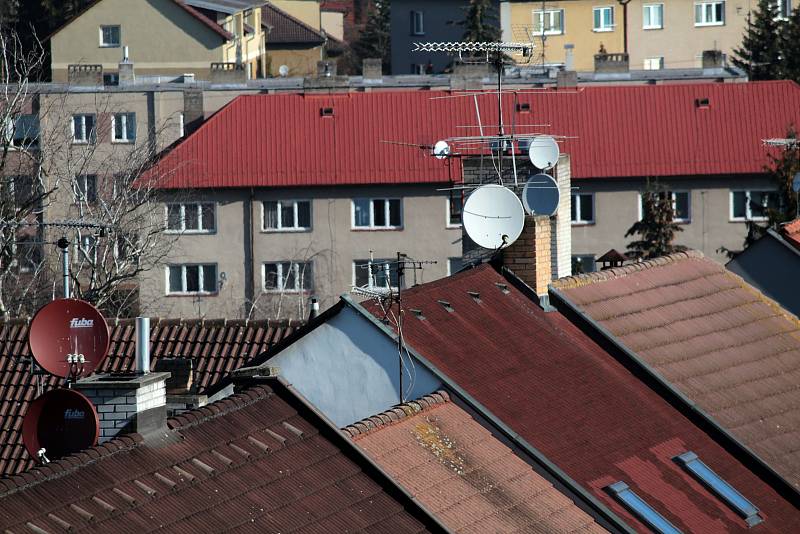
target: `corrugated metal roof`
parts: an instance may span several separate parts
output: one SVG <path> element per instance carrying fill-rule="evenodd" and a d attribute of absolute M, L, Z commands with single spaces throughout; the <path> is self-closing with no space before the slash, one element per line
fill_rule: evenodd
<path fill-rule="evenodd" d="M 460 181 L 460 165 L 457 159 L 439 161 L 418 148 L 383 143 L 389 141 L 429 145 L 442 138 L 476 133 L 477 122 L 473 98 L 435 99 L 452 93 L 419 91 L 332 94 L 241 95 L 163 157 L 153 174 L 160 176 L 158 184 L 166 188 L 280 187 L 325 185 L 422 183 Z M 544 125 L 515 128 L 517 133 L 546 133 L 569 136 L 560 147 L 571 156 L 573 179 L 660 176 L 677 176 L 762 173 L 769 149 L 764 147 L 761 139 L 784 136 L 790 124 L 800 124 L 800 87 L 792 81 L 721 84 L 591 87 L 568 91 L 546 90 L 504 96 L 504 118 L 507 124 Z M 495 96 L 479 97 L 482 123 L 496 126 L 498 114 Z M 530 111 L 519 110 L 515 104 L 530 104 Z M 322 108 L 331 108 L 333 116 L 322 116 Z"/>
<path fill-rule="evenodd" d="M 596 273 L 562 279 L 555 284 L 563 295 L 610 332 L 665 379 L 676 387 L 767 463 L 796 488 L 800 488 L 800 336 L 800 323 L 767 297 L 716 262 L 692 251 Z"/>
<path fill-rule="evenodd" d="M 465 411 L 449 400 L 448 393 L 441 391 L 402 405 L 342 429 L 401 485 L 443 521 L 447 527 L 458 533 L 541 532 L 573 533 L 606 532 L 594 519 L 579 508 Z"/>
<path fill-rule="evenodd" d="M 268 49 L 275 44 L 306 44 L 319 45 L 324 43 L 326 39 L 322 33 L 270 3 L 266 3 L 263 7 L 262 12 L 262 26 L 268 27 L 267 44 Z"/>
<path fill-rule="evenodd" d="M 300 323 L 280 321 L 248 321 L 168 320 L 153 319 L 151 323 L 151 364 L 154 370 L 161 358 L 185 358 L 194 360 L 192 393 L 205 394 L 232 371 L 248 364 L 255 358 L 293 332 Z M 29 403 L 38 396 L 38 383 L 44 392 L 63 385 L 63 379 L 49 375 L 32 375 L 29 363 L 28 321 L 0 321 L 0 446 L 0 476 L 9 476 L 26 470 L 34 464 L 22 444 L 21 425 Z M 135 323 L 133 319 L 122 319 L 111 325 L 111 342 L 108 356 L 97 372 L 126 372 L 135 369 Z"/>
<path fill-rule="evenodd" d="M 405 308 L 421 310 L 424 320 L 409 315 L 402 325 L 406 342 L 490 411 L 638 531 L 649 530 L 602 489 L 615 481 L 623 481 L 663 516 L 684 532 L 748 532 L 748 525 L 725 504 L 678 467 L 671 458 L 686 451 L 694 451 L 712 469 L 761 509 L 766 520 L 757 528 L 772 532 L 785 532 L 800 523 L 800 512 L 663 398 L 636 377 L 559 312 L 545 312 L 487 264 L 403 292 Z M 452 311 L 447 311 L 440 301 L 448 302 Z M 376 307 L 372 313 L 383 316 Z"/>
<path fill-rule="evenodd" d="M 155 531 L 196 533 L 243 532 L 425 532 L 435 522 L 353 450 L 351 444 L 300 403 L 287 389 L 277 383 L 271 387 L 259 386 L 170 420 L 170 428 L 162 441 L 151 447 L 137 434 L 122 437 L 0 482 L 0 528 L 5 532 L 62 532 L 66 531 L 130 533 Z"/>

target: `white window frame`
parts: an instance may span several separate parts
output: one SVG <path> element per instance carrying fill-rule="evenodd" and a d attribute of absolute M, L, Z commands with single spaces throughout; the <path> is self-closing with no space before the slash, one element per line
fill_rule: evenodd
<path fill-rule="evenodd" d="M 267 293 L 308 293 L 312 291 L 314 283 L 313 278 L 313 261 L 303 261 L 285 260 L 283 261 L 275 261 L 263 262 L 261 266 L 262 276 L 262 290 Z M 267 288 L 266 283 L 266 265 L 277 265 L 278 281 L 278 287 L 274 288 Z M 300 279 L 300 265 L 307 264 L 312 267 L 308 270 L 310 271 L 312 278 L 306 289 L 298 288 L 297 283 Z M 283 272 L 283 266 L 288 263 L 294 272 L 295 288 L 284 288 L 286 278 Z"/>
<path fill-rule="evenodd" d="M 136 123 L 135 112 L 125 112 L 123 113 L 113 113 L 112 118 L 111 130 L 112 136 L 112 143 L 131 144 L 135 143 L 137 130 L 134 130 L 134 135 L 133 139 L 127 139 L 127 124 L 130 116 L 133 116 L 134 126 Z M 116 138 L 116 124 L 118 120 L 122 122 L 122 128 L 123 138 Z"/>
<path fill-rule="evenodd" d="M 165 203 L 165 224 L 164 222 L 165 233 L 174 234 L 212 234 L 216 233 L 217 223 L 217 207 L 216 202 L 201 202 L 169 202 Z M 186 205 L 192 205 L 197 206 L 198 220 L 198 229 L 186 229 Z M 180 229 L 173 229 L 169 228 L 169 206 L 180 206 Z M 202 210 L 203 205 L 211 205 L 213 208 L 213 228 L 209 229 L 202 228 L 203 213 Z"/>
<path fill-rule="evenodd" d="M 351 200 L 351 230 L 361 231 L 382 230 L 402 230 L 404 221 L 403 213 L 404 209 L 402 198 L 394 197 L 359 197 Z M 356 226 L 355 206 L 356 200 L 367 200 L 369 203 L 369 218 L 370 224 L 367 226 Z M 383 200 L 385 204 L 386 221 L 386 225 L 382 226 L 375 226 L 374 202 Z M 399 201 L 399 212 L 400 224 L 396 226 L 391 225 L 390 207 L 392 199 Z"/>
<path fill-rule="evenodd" d="M 97 122 L 97 115 L 89 113 L 85 113 L 83 114 L 73 114 L 70 119 L 70 128 L 72 136 L 72 144 L 90 144 L 96 142 Z M 78 138 L 75 134 L 79 133 L 75 131 L 75 119 L 80 117 L 81 121 L 81 131 L 82 137 Z M 86 117 L 93 117 L 93 128 L 87 132 L 86 125 Z"/>
<path fill-rule="evenodd" d="M 120 48 L 122 39 L 121 34 L 121 25 L 101 25 L 99 28 L 99 46 L 102 48 Z M 115 43 L 108 43 L 104 42 L 103 30 L 106 28 L 116 28 L 119 38 L 119 42 Z"/>
<path fill-rule="evenodd" d="M 776 0 L 778 11 L 778 15 L 776 16 L 776 20 L 788 20 L 792 13 L 793 9 L 792 0 Z"/>
<path fill-rule="evenodd" d="M 270 233 L 287 232 L 310 232 L 313 228 L 313 202 L 309 199 L 291 199 L 279 200 L 265 200 L 261 202 L 261 228 L 262 232 Z M 268 202 L 276 202 L 278 206 L 277 221 L 278 228 L 267 228 L 265 222 L 266 211 L 265 204 Z M 298 203 L 307 202 L 309 205 L 309 227 L 304 227 L 299 226 Z M 284 228 L 282 225 L 282 212 L 284 208 L 284 204 L 288 205 L 292 204 L 294 226 Z"/>
<path fill-rule="evenodd" d="M 410 14 L 411 20 L 411 35 L 425 35 L 424 26 L 424 12 L 412 10 Z"/>
<path fill-rule="evenodd" d="M 591 225 L 595 224 L 595 215 L 596 211 L 595 198 L 595 194 L 592 192 L 576 193 L 578 192 L 570 194 L 574 197 L 587 196 L 587 195 L 591 197 L 592 211 L 592 216 L 591 220 L 583 219 L 580 212 L 580 202 L 576 202 L 577 198 L 571 198 L 571 201 L 575 207 L 576 215 L 576 220 L 570 222 L 572 226 L 576 226 Z"/>
<path fill-rule="evenodd" d="M 644 30 L 664 29 L 664 3 L 652 3 L 650 4 L 643 4 L 643 13 L 642 26 Z M 653 16 L 654 11 L 660 11 L 660 24 L 658 25 L 652 24 Z M 649 11 L 650 15 L 651 24 L 647 25 L 645 22 L 645 13 Z"/>
<path fill-rule="evenodd" d="M 643 69 L 646 70 L 660 70 L 664 69 L 664 56 L 659 56 L 657 57 L 648 57 L 644 58 Z M 652 68 L 653 62 L 657 62 L 657 68 Z"/>
<path fill-rule="evenodd" d="M 10 151 L 16 151 L 22 149 L 39 149 L 39 139 L 40 135 L 38 121 L 38 116 L 31 114 L 21 114 L 19 115 L 6 117 L 6 121 L 2 128 L 2 139 L 4 147 Z M 19 122 L 25 117 L 32 117 L 37 124 L 35 141 L 28 144 L 23 143 L 19 144 L 16 143 L 15 135 L 19 126 Z M 29 140 L 26 136 L 23 140 Z"/>
<path fill-rule="evenodd" d="M 533 28 L 537 27 L 536 20 L 537 18 L 541 18 L 539 26 L 541 29 L 535 33 L 538 35 L 561 35 L 565 34 L 565 28 L 566 24 L 565 17 L 565 9 L 548 9 L 542 10 L 532 10 L 532 20 Z M 553 14 L 559 12 L 561 15 L 561 26 L 560 30 L 545 30 L 546 26 L 544 22 L 545 17 L 550 17 L 550 25 L 552 28 L 552 22 Z"/>
<path fill-rule="evenodd" d="M 692 219 L 692 196 L 690 190 L 685 190 L 677 189 L 668 191 L 671 197 L 673 212 L 673 216 L 676 212 L 677 201 L 676 196 L 678 194 L 687 194 L 687 206 L 688 218 L 681 218 L 674 216 L 673 222 L 683 224 L 690 224 Z M 642 192 L 637 192 L 638 220 L 641 221 L 643 216 L 643 207 Z"/>
<path fill-rule="evenodd" d="M 694 2 L 694 27 L 717 26 L 725 25 L 726 13 L 726 4 L 725 0 L 710 0 L 706 1 L 698 1 Z M 719 21 L 710 21 L 705 19 L 706 9 L 707 5 L 715 6 L 720 3 L 722 6 L 722 19 Z M 702 20 L 698 21 L 697 14 L 698 14 L 697 7 L 701 7 L 700 13 L 702 14 Z M 714 8 L 712 10 L 715 14 L 717 9 Z"/>
<path fill-rule="evenodd" d="M 457 199 L 449 197 L 445 197 L 446 207 L 445 213 L 446 217 L 445 222 L 445 227 L 451 229 L 462 228 L 464 222 L 455 224 L 451 222 L 451 208 L 452 202 Z M 463 199 L 462 201 L 462 222 L 463 220 Z M 457 193 L 460 195 L 460 192 L 454 192 Z"/>
<path fill-rule="evenodd" d="M 607 5 L 609 6 L 601 6 L 593 7 L 592 14 L 593 27 L 593 31 L 597 33 L 608 32 L 614 31 L 615 27 L 615 17 L 614 6 Z M 608 27 L 604 25 L 604 18 L 603 14 L 605 10 L 610 10 L 611 16 L 611 23 Z M 600 20 L 601 26 L 597 27 L 594 26 L 595 18 L 595 13 L 599 11 L 600 13 Z"/>
<path fill-rule="evenodd" d="M 729 192 L 729 220 L 732 222 L 741 222 L 752 221 L 761 222 L 768 221 L 768 216 L 753 217 L 751 209 L 751 193 L 755 192 L 764 193 L 770 193 L 777 194 L 777 190 L 761 189 L 736 189 Z M 745 217 L 734 217 L 734 193 L 740 193 L 745 192 Z"/>
<path fill-rule="evenodd" d="M 378 259 L 368 260 L 354 259 L 352 262 L 352 275 L 353 287 L 361 287 L 356 285 L 357 279 L 357 272 L 358 266 L 355 264 L 359 261 L 367 261 L 367 265 L 369 266 L 368 273 L 368 289 L 387 289 L 382 286 L 378 288 L 374 284 L 372 276 L 372 264 L 380 264 L 382 268 L 385 264 L 393 262 L 395 260 L 387 258 L 376 258 Z M 397 290 L 398 286 L 391 286 L 391 290 Z M 389 279 L 391 285 L 391 265 L 390 268 Z"/>
<path fill-rule="evenodd" d="M 187 263 L 183 264 L 170 264 L 165 266 L 165 293 L 169 296 L 200 295 L 216 295 L 219 291 L 219 268 L 217 263 Z M 197 291 L 187 291 L 186 268 L 190 266 L 198 266 L 198 287 L 201 288 L 204 286 L 204 271 L 203 267 L 209 266 L 213 266 L 217 277 L 214 281 L 215 291 L 205 291 L 201 289 Z M 170 291 L 170 267 L 181 267 L 181 273 L 182 291 Z"/>

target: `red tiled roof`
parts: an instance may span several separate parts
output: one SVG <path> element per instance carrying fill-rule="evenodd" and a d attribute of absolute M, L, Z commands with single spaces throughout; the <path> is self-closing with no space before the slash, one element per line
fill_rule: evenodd
<path fill-rule="evenodd" d="M 489 266 L 485 265 L 403 292 L 406 309 L 420 309 L 424 320 L 411 315 L 402 323 L 406 342 L 497 417 L 638 530 L 648 530 L 602 489 L 610 484 L 621 480 L 683 532 L 748 532 L 747 524 L 720 500 L 684 472 L 671 458 L 686 451 L 694 451 L 706 464 L 761 509 L 766 520 L 757 528 L 772 532 L 783 532 L 800 523 L 800 512 L 627 369 L 558 312 L 546 313 Z M 449 302 L 450 312 L 439 301 Z"/>
<path fill-rule="evenodd" d="M 295 330 L 299 323 L 275 321 L 235 321 L 161 320 L 153 319 L 151 323 L 151 363 L 154 369 L 160 359 L 167 357 L 194 359 L 194 382 L 193 393 L 205 394 L 233 370 L 244 366 Z M 22 442 L 21 425 L 29 403 L 38 396 L 37 384 L 41 383 L 43 392 L 63 385 L 63 379 L 49 375 L 32 375 L 29 360 L 30 355 L 27 341 L 28 321 L 13 320 L 0 323 L 0 448 L 0 476 L 12 475 L 30 468 L 34 463 L 25 450 Z M 109 353 L 98 372 L 123 372 L 133 370 L 135 358 L 135 324 L 133 319 L 122 319 L 111 326 L 111 343 Z"/>
<path fill-rule="evenodd" d="M 0 482 L 0 528 L 5 532 L 62 532 L 68 529 L 85 532 L 142 532 L 156 530 L 175 532 L 336 532 L 355 531 L 424 533 L 432 520 L 366 461 L 359 459 L 349 442 L 310 411 L 284 387 L 276 383 L 271 387 L 259 386 L 170 420 L 170 427 L 162 441 L 151 447 L 137 434 L 125 436 Z"/>
<path fill-rule="evenodd" d="M 466 135 L 463 126 L 477 125 L 473 98 L 431 99 L 452 93 L 423 91 L 381 92 L 368 93 L 248 95 L 237 98 L 164 156 L 153 173 L 167 178 L 160 185 L 167 188 L 275 187 L 357 184 L 431 183 L 461 180 L 458 159 L 441 161 L 429 156 L 425 150 L 381 142 L 390 141 L 427 145 L 445 137 Z M 551 90 L 516 94 L 519 104 L 530 104 L 530 112 L 516 110 L 513 94 L 506 97 L 504 119 L 509 124 L 545 125 L 550 127 L 517 127 L 517 133 L 543 132 L 574 137 L 562 142 L 562 151 L 570 154 L 573 179 L 621 177 L 762 174 L 768 152 L 761 139 L 784 135 L 790 124 L 800 124 L 800 86 L 790 81 L 754 83 L 586 87 L 570 92 Z M 482 123 L 486 125 L 498 123 L 495 96 L 480 98 Z M 333 116 L 321 116 L 321 108 L 333 108 Z M 697 101 L 708 99 L 708 107 L 698 106 Z"/>
<path fill-rule="evenodd" d="M 603 528 L 474 419 L 456 404 L 450 401 L 447 392 L 441 391 L 394 408 L 343 429 L 363 449 L 395 480 L 442 520 L 449 529 L 460 533 L 513 532 L 607 532 Z"/>
<path fill-rule="evenodd" d="M 781 228 L 780 233 L 782 237 L 800 251 L 800 218 L 786 224 Z"/>
<path fill-rule="evenodd" d="M 723 266 L 695 251 L 691 251 L 614 269 L 562 279 L 554 284 L 561 294 L 607 330 L 667 381 L 672 384 L 768 464 L 796 488 L 800 486 L 800 322 Z"/>
<path fill-rule="evenodd" d="M 268 49 L 272 44 L 309 44 L 320 45 L 324 43 L 326 39 L 324 35 L 319 31 L 268 2 L 263 6 L 262 13 L 262 26 L 268 27 L 267 44 Z"/>

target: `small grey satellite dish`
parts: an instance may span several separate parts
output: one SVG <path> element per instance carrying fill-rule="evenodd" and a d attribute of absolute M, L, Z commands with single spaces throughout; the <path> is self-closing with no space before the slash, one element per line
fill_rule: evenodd
<path fill-rule="evenodd" d="M 506 247 L 518 239 L 522 231 L 524 223 L 524 212 L 521 202 L 515 193 L 508 188 L 495 184 L 488 184 L 480 187 L 473 191 L 467 199 L 463 208 L 462 219 L 465 230 L 470 238 L 478 245 L 484 248 L 495 250 Z"/>
<path fill-rule="evenodd" d="M 560 192 L 557 183 L 551 176 L 542 173 L 531 176 L 527 181 L 523 189 L 522 196 L 522 203 L 527 213 L 534 215 L 544 215 L 551 216 L 556 213 L 560 200 Z"/>
<path fill-rule="evenodd" d="M 559 149 L 558 144 L 554 138 L 550 136 L 544 135 L 535 137 L 530 141 L 529 154 L 530 160 L 536 168 L 543 170 L 549 170 L 557 163 L 559 155 Z"/>
<path fill-rule="evenodd" d="M 289 73 L 289 68 L 288 66 L 284 64 L 279 67 L 279 75 L 282 77 L 287 77 Z"/>
<path fill-rule="evenodd" d="M 799 172 L 794 176 L 792 184 L 792 188 L 794 192 L 800 192 L 800 172 Z"/>
<path fill-rule="evenodd" d="M 433 150 L 433 155 L 438 159 L 443 159 L 447 157 L 450 153 L 450 147 L 447 142 L 442 140 L 435 143 Z"/>

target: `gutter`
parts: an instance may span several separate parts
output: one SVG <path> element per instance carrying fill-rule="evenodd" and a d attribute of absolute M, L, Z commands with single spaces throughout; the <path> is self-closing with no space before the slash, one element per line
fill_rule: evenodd
<path fill-rule="evenodd" d="M 551 302 L 574 324 L 598 343 L 610 345 L 614 350 L 610 353 L 657 393 L 714 440 L 764 482 L 775 490 L 795 507 L 800 508 L 800 492 L 774 470 L 754 452 L 721 426 L 707 413 L 683 393 L 666 380 L 634 352 L 621 343 L 614 335 L 575 305 L 559 289 L 549 286 Z"/>
<path fill-rule="evenodd" d="M 612 532 L 619 532 L 632 534 L 636 532 L 612 511 L 598 500 L 520 435 L 504 423 L 489 410 L 412 347 L 406 344 L 406 350 L 419 362 L 438 378 L 448 389 L 452 391 L 468 406 L 484 418 L 497 429 L 500 433 L 534 460 L 537 465 L 560 484 L 567 488 L 583 501 L 574 503 L 586 511 L 599 522 L 601 526 Z M 342 295 L 340 300 L 368 320 L 393 341 L 397 342 L 397 334 L 356 302 L 348 295 Z"/>

